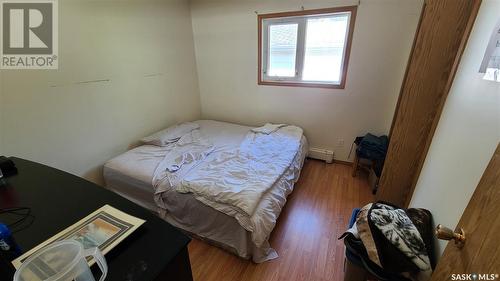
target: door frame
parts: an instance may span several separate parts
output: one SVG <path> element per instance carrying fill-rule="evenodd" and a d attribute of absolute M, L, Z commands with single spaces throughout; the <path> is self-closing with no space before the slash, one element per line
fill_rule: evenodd
<path fill-rule="evenodd" d="M 445 103 L 481 4 L 481 0 L 426 0 L 423 6 L 421 16 L 398 100 L 390 132 L 390 140 L 388 152 L 380 180 L 376 199 L 392 203 L 406 208 L 410 202 Z"/>

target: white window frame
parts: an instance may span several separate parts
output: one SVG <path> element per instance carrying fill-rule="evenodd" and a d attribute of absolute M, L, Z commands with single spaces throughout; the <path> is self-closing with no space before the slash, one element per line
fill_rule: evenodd
<path fill-rule="evenodd" d="M 356 13 L 356 6 L 343 7 L 304 11 L 279 13 L 259 15 L 259 78 L 258 84 L 263 85 L 292 86 L 315 87 L 338 88 L 344 88 L 346 78 L 348 61 L 350 53 L 354 24 Z M 302 78 L 305 58 L 307 21 L 312 18 L 319 18 L 331 16 L 337 16 L 343 16 L 348 15 L 348 26 L 346 32 L 346 37 L 343 50 L 340 81 L 329 82 L 321 81 L 303 81 Z M 270 43 L 269 40 L 270 26 L 275 25 L 282 25 L 285 24 L 298 24 L 297 37 L 297 43 L 295 65 L 295 77 L 281 76 L 268 76 Z"/>
<path fill-rule="evenodd" d="M 263 21 L 262 26 L 262 55 L 262 76 L 265 81 L 301 81 L 302 73 L 303 65 L 304 61 L 303 59 L 304 55 L 305 43 L 305 35 L 306 19 L 303 17 L 293 17 L 289 18 L 283 18 L 267 19 Z M 295 77 L 283 76 L 268 76 L 267 73 L 269 69 L 268 59 L 270 55 L 269 51 L 270 51 L 269 33 L 271 25 L 281 25 L 285 24 L 298 24 L 297 35 L 297 41 L 295 63 Z"/>

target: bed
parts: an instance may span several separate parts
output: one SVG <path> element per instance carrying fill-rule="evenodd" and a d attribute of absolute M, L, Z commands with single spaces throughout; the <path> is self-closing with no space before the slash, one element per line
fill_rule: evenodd
<path fill-rule="evenodd" d="M 194 193 L 180 193 L 174 188 L 164 188 L 159 201 L 152 182 L 155 171 L 168 152 L 170 148 L 152 145 L 143 145 L 133 149 L 107 162 L 104 166 L 104 177 L 107 188 L 136 203 L 157 213 L 162 218 L 173 225 L 197 237 L 222 248 L 246 259 L 251 259 L 257 263 L 263 262 L 277 257 L 276 251 L 272 249 L 268 241 L 269 236 L 284 205 L 287 197 L 293 190 L 294 184 L 298 180 L 303 163 L 308 150 L 307 139 L 302 135 L 300 139 L 300 144 L 290 164 L 262 196 L 258 204 L 250 218 L 266 229 L 264 238 L 256 239 L 255 234 L 239 219 L 204 203 Z M 213 161 L 223 153 L 238 148 L 252 128 L 247 126 L 209 120 L 200 120 L 193 122 L 199 125 L 199 131 L 213 143 L 215 150 L 206 157 L 203 162 Z M 264 221 L 260 216 L 266 217 Z"/>

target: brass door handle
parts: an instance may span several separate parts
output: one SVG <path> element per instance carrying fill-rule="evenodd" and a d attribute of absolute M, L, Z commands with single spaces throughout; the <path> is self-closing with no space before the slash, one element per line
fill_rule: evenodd
<path fill-rule="evenodd" d="M 460 232 L 455 232 L 449 228 L 443 226 L 443 225 L 439 224 L 436 228 L 435 232 L 438 239 L 445 240 L 454 240 L 456 245 L 460 248 L 464 245 L 466 239 L 465 232 L 462 228 L 460 228 Z"/>

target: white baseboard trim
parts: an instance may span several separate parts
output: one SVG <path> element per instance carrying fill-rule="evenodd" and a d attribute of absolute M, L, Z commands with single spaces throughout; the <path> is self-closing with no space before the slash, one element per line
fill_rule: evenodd
<path fill-rule="evenodd" d="M 334 157 L 334 152 L 330 150 L 321 148 L 311 147 L 308 152 L 308 157 L 313 159 L 322 160 L 326 162 L 327 163 L 333 163 Z"/>

